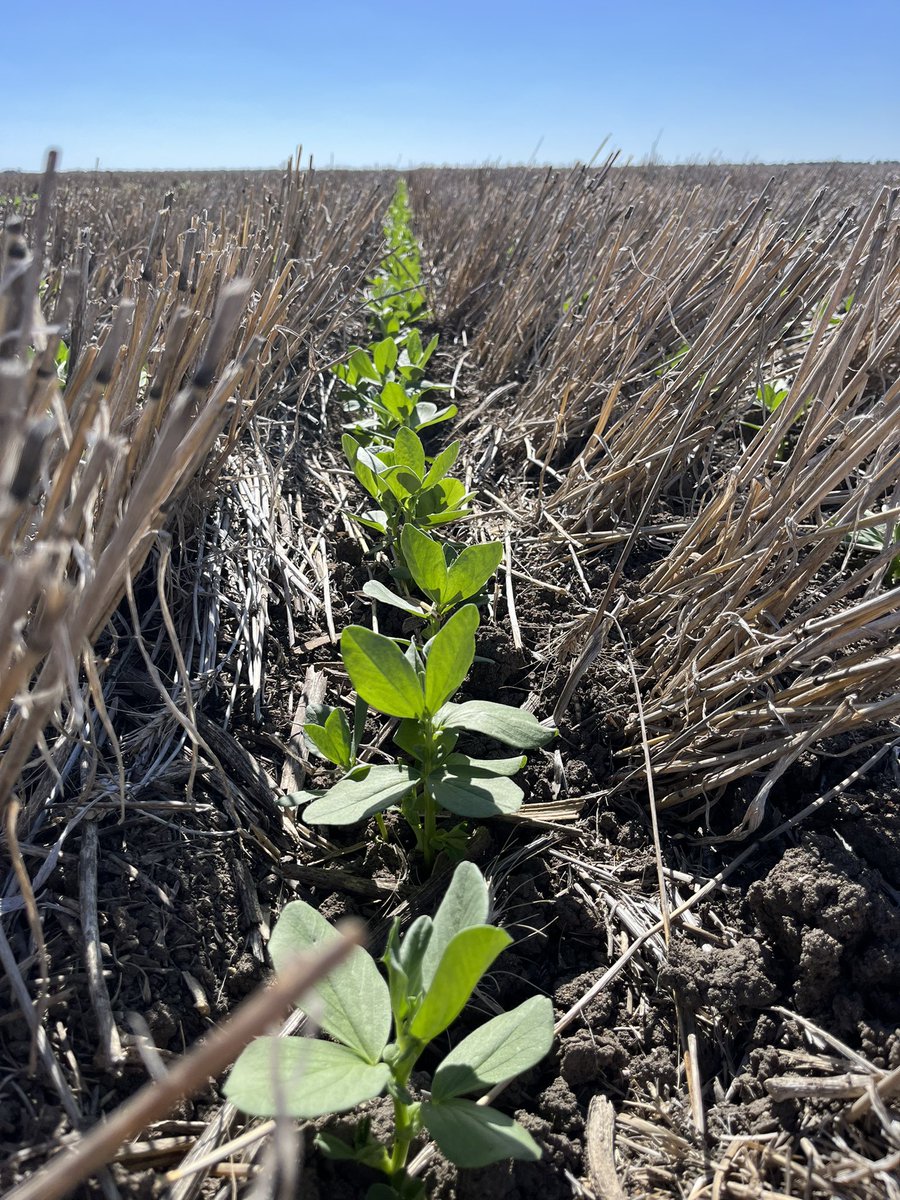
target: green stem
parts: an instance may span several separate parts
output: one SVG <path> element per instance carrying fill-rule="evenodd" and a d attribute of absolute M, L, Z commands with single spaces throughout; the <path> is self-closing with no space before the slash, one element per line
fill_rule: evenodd
<path fill-rule="evenodd" d="M 424 819 L 423 838 L 424 844 L 423 848 L 426 867 L 431 867 L 433 858 L 433 848 L 436 836 L 436 805 L 427 785 L 424 789 Z"/>
<path fill-rule="evenodd" d="M 376 813 L 375 816 L 377 825 L 378 825 L 380 835 L 384 842 L 389 842 L 389 834 L 383 817 L 381 813 Z"/>
<path fill-rule="evenodd" d="M 394 1105 L 395 1139 L 390 1159 L 389 1172 L 391 1176 L 395 1176 L 404 1170 L 407 1161 L 409 1150 L 415 1131 L 414 1125 L 410 1115 L 410 1106 L 395 1098 Z"/>

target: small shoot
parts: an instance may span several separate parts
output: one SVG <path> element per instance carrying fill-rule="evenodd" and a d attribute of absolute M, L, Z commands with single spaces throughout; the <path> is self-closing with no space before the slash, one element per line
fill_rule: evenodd
<path fill-rule="evenodd" d="M 360 947 L 300 1006 L 320 1023 L 330 1040 L 295 1037 L 260 1036 L 241 1053 L 226 1083 L 225 1095 L 240 1111 L 257 1116 L 307 1119 L 346 1112 L 387 1092 L 393 1101 L 394 1127 L 387 1145 L 376 1140 L 362 1121 L 350 1143 L 329 1132 L 321 1133 L 316 1144 L 329 1158 L 360 1163 L 383 1173 L 388 1181 L 370 1188 L 370 1199 L 394 1196 L 417 1200 L 425 1195 L 421 1184 L 405 1172 L 412 1143 L 423 1130 L 434 1139 L 445 1158 L 462 1168 L 480 1167 L 508 1158 L 533 1161 L 540 1157 L 540 1147 L 517 1121 L 498 1110 L 467 1098 L 534 1067 L 550 1050 L 553 1038 L 553 1011 L 550 999 L 538 995 L 484 1023 L 450 1050 L 434 1070 L 428 1099 L 418 1099 L 411 1090 L 411 1075 L 427 1046 L 446 1031 L 465 1009 L 477 984 L 512 940 L 506 932 L 488 923 L 489 897 L 485 881 L 473 863 L 461 863 L 434 917 L 420 916 L 402 938 L 395 920 L 382 961 L 387 978 L 380 973 L 374 959 Z M 298 900 L 285 906 L 269 946 L 275 969 L 339 935 L 313 907 Z"/>
<path fill-rule="evenodd" d="M 427 637 L 433 636 L 452 613 L 462 604 L 478 597 L 499 566 L 503 555 L 503 545 L 499 542 L 482 543 L 467 547 L 453 558 L 449 548 L 410 524 L 406 524 L 401 531 L 400 542 L 401 558 L 412 580 L 426 599 L 419 601 L 402 596 L 376 581 L 368 581 L 362 591 L 371 598 L 393 606 L 426 622 Z"/>
<path fill-rule="evenodd" d="M 420 650 L 413 641 L 405 654 L 392 639 L 360 626 L 349 626 L 341 632 L 341 658 L 359 697 L 375 710 L 400 720 L 393 740 L 401 755 L 397 762 L 377 765 L 356 764 L 332 787 L 311 801 L 309 792 L 294 793 L 281 801 L 287 805 L 307 804 L 303 816 L 308 824 L 352 825 L 397 806 L 412 830 L 427 867 L 441 850 L 458 855 L 465 844 L 465 821 L 514 813 L 521 807 L 525 794 L 512 778 L 525 766 L 526 756 L 480 759 L 456 751 L 460 731 L 467 730 L 489 737 L 517 750 L 539 749 L 556 735 L 525 710 L 491 701 L 453 702 L 451 698 L 463 682 L 474 660 L 478 610 L 472 603 L 461 606 Z M 438 823 L 445 813 L 464 820 L 448 829 Z"/>

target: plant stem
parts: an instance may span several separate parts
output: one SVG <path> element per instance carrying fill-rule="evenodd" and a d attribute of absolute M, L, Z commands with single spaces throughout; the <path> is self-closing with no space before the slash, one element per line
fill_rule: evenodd
<path fill-rule="evenodd" d="M 411 1142 L 415 1132 L 414 1125 L 410 1115 L 410 1106 L 395 1098 L 394 1107 L 395 1139 L 390 1160 L 390 1175 L 394 1176 L 403 1171 L 405 1167 Z"/>
<path fill-rule="evenodd" d="M 424 827 L 423 832 L 425 865 L 430 868 L 433 858 L 433 846 L 436 835 L 436 805 L 427 784 L 424 789 Z"/>
<path fill-rule="evenodd" d="M 384 842 L 388 842 L 389 836 L 387 828 L 383 817 L 381 813 L 376 813 L 375 816 L 377 825 L 378 825 L 380 835 Z"/>

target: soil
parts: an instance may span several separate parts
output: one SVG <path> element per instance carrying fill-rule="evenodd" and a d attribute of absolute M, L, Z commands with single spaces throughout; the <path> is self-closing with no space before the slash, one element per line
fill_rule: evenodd
<path fill-rule="evenodd" d="M 542 1160 L 461 1172 L 435 1159 L 424 1175 L 430 1194 L 443 1200 L 564 1198 L 592 1188 L 585 1151 L 588 1108 L 595 1095 L 609 1097 L 624 1123 L 618 1146 L 619 1173 L 627 1196 L 687 1194 L 703 1165 L 720 1161 L 739 1134 L 778 1135 L 786 1153 L 838 1116 L 843 1102 L 824 1099 L 773 1099 L 767 1086 L 776 1077 L 825 1071 L 836 1058 L 859 1056 L 880 1070 L 900 1067 L 900 788 L 893 759 L 880 772 L 861 779 L 790 832 L 766 842 L 694 910 L 692 922 L 674 925 L 668 947 L 657 936 L 569 1023 L 548 1059 L 509 1085 L 496 1104 L 525 1123 L 543 1149 Z M 332 918 L 355 912 L 380 930 L 400 898 L 414 901 L 424 883 L 402 830 L 395 845 L 380 846 L 370 828 L 333 838 L 333 885 L 293 879 L 289 864 L 324 865 L 299 849 L 271 796 L 247 786 L 236 802 L 212 777 L 199 777 L 194 805 L 175 809 L 178 789 L 130 808 L 123 823 L 114 807 L 98 813 L 101 852 L 98 885 L 101 942 L 114 1015 L 121 1031 L 147 1029 L 164 1062 L 203 1035 L 267 975 L 267 931 L 286 900 L 298 895 Z M 529 800 L 583 799 L 578 823 L 543 826 L 513 821 L 488 823 L 479 861 L 494 884 L 496 916 L 516 939 L 452 1033 L 457 1040 L 488 1015 L 539 992 L 551 996 L 560 1019 L 599 980 L 634 937 L 655 923 L 659 905 L 653 837 L 642 787 L 611 788 L 632 693 L 624 658 L 612 647 L 586 673 L 560 731 L 561 779 L 551 753 L 534 754 L 523 777 Z M 479 655 L 462 697 L 534 704 L 538 717 L 549 716 L 569 671 L 547 642 L 587 607 L 569 566 L 525 540 L 515 564 L 539 583 L 515 582 L 516 613 L 524 645 L 515 647 L 501 587 L 479 633 Z M 58 1053 L 82 1067 L 79 1103 L 87 1126 L 144 1082 L 147 1072 L 134 1036 L 118 1069 L 97 1062 L 97 1021 L 84 969 L 78 917 L 81 828 L 73 829 L 40 902 L 50 964 L 50 1029 Z M 50 1085 L 16 1070 L 29 1054 L 28 1032 L 7 998 L 8 1013 L 0 1019 L 0 1151 L 5 1157 L 0 1184 L 7 1186 L 43 1162 L 67 1126 Z M 228 733 L 276 781 L 294 716 L 287 697 L 300 695 L 308 665 L 331 669 L 337 655 L 320 627 L 302 629 L 303 654 L 286 655 L 286 616 L 272 601 L 261 727 L 244 688 Z M 371 570 L 316 483 L 319 465 L 335 450 L 337 433 L 306 414 L 307 439 L 289 466 L 311 525 L 328 525 L 333 616 L 337 627 L 369 615 L 359 591 Z M 867 750 L 847 742 L 799 764 L 780 781 L 759 835 L 774 829 L 865 759 Z M 112 1169 L 122 1197 L 165 1195 L 163 1169 L 176 1163 L 220 1102 L 213 1082 L 204 1094 L 182 1105 L 162 1129 L 185 1142 L 163 1166 L 134 1154 Z M 742 847 L 699 839 L 675 817 L 662 822 L 662 858 L 675 872 L 679 899 L 729 865 Z M 302 1133 L 306 1150 L 299 1197 L 361 1198 L 372 1177 L 313 1152 L 311 1124 Z M 714 832 L 732 828 L 747 799 L 739 785 L 712 812 Z M 684 1054 L 690 1045 L 701 1084 L 704 1134 L 689 1103 Z M 612 551 L 589 566 L 587 581 L 596 598 L 615 560 Z M 635 588 L 655 551 L 649 546 L 628 566 L 626 587 Z M 477 372 L 461 372 L 461 408 L 479 399 Z M 347 878 L 385 883 L 377 898 L 345 886 Z M 443 375 L 451 374 L 458 352 L 447 342 L 437 361 Z M 403 615 L 380 608 L 384 631 L 400 632 Z M 759 1183 L 779 1189 L 777 1167 L 762 1163 Z M 213 694 L 204 706 L 207 720 L 222 721 L 221 701 Z M 386 1121 L 383 1102 L 370 1110 L 375 1130 Z M 219 1182 L 208 1180 L 203 1194 L 218 1195 Z M 96 1183 L 80 1194 L 102 1194 Z"/>

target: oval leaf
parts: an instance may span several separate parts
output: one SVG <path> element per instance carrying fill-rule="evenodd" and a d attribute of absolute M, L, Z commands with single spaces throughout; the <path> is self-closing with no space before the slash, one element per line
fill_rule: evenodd
<path fill-rule="evenodd" d="M 395 464 L 404 466 L 416 476 L 419 485 L 425 473 L 425 457 L 423 445 L 418 436 L 410 428 L 402 428 L 397 432 L 394 442 Z"/>
<path fill-rule="evenodd" d="M 427 1043 L 448 1027 L 458 1016 L 477 984 L 496 958 L 513 940 L 504 930 L 488 925 L 479 925 L 462 930 L 452 938 L 441 956 L 431 984 L 420 1007 L 411 1024 L 410 1031 L 415 1038 Z"/>
<path fill-rule="evenodd" d="M 505 759 L 476 759 L 460 753 L 452 753 L 445 759 L 445 766 L 454 774 L 472 776 L 476 778 L 487 776 L 512 776 L 519 772 L 525 765 L 527 761 L 525 756 L 521 755 Z"/>
<path fill-rule="evenodd" d="M 447 578 L 446 603 L 456 603 L 476 595 L 496 571 L 503 557 L 503 545 L 499 542 L 491 542 L 468 547 L 462 551 L 450 567 Z"/>
<path fill-rule="evenodd" d="M 307 807 L 304 812 L 304 820 L 309 824 L 343 825 L 355 824 L 399 802 L 416 785 L 407 768 L 400 765 L 378 765 L 371 768 L 363 779 L 345 777 Z"/>
<path fill-rule="evenodd" d="M 349 676 L 357 692 L 368 704 L 387 715 L 402 717 L 419 717 L 425 712 L 424 696 L 416 672 L 392 640 L 360 626 L 348 626 L 341 633 L 341 655 Z"/>
<path fill-rule="evenodd" d="M 434 1074 L 431 1091 L 433 1101 L 442 1101 L 465 1093 L 489 1088 L 514 1077 L 531 1068 L 547 1054 L 552 1046 L 554 1021 L 553 1006 L 548 997 L 535 996 L 509 1012 L 503 1013 L 484 1024 L 461 1042 L 446 1056 Z"/>
<path fill-rule="evenodd" d="M 525 710 L 490 701 L 471 701 L 460 704 L 447 703 L 436 715 L 436 720 L 445 728 L 465 729 L 486 735 L 513 747 L 524 749 L 537 749 L 549 743 L 556 735 L 556 730 L 550 730 L 541 725 L 534 715 Z"/>
<path fill-rule="evenodd" d="M 530 1161 L 540 1159 L 541 1150 L 530 1134 L 515 1120 L 493 1108 L 462 1099 L 455 1099 L 441 1103 L 422 1103 L 421 1110 L 423 1122 L 445 1157 L 458 1166 L 464 1168 L 478 1168 L 509 1158 Z"/>
<path fill-rule="evenodd" d="M 378 1063 L 390 1033 L 391 1015 L 388 987 L 371 956 L 362 947 L 355 947 L 344 962 L 316 986 L 310 996 L 302 997 L 298 1007 L 305 1012 L 321 1010 L 317 1015 L 323 1029 L 369 1063 Z M 276 972 L 299 954 L 310 952 L 327 945 L 340 935 L 318 911 L 304 901 L 294 901 L 284 908 L 270 939 L 269 950 Z M 310 997 L 318 999 L 318 1005 Z"/>
<path fill-rule="evenodd" d="M 250 1115 L 271 1117 L 282 1115 L 304 1119 L 347 1111 L 381 1094 L 390 1079 L 390 1070 L 385 1063 L 368 1064 L 344 1045 L 309 1038 L 264 1036 L 256 1039 L 240 1055 L 224 1087 L 225 1097 L 241 1111 Z"/>
<path fill-rule="evenodd" d="M 436 456 L 423 481 L 423 488 L 429 488 L 441 480 L 454 465 L 458 457 L 461 445 L 459 441 L 454 441 Z"/>
<path fill-rule="evenodd" d="M 516 812 L 521 808 L 524 797 L 522 789 L 508 777 L 460 774 L 442 772 L 431 777 L 429 785 L 434 798 L 443 808 L 461 817 L 483 819 Z"/>
<path fill-rule="evenodd" d="M 448 577 L 443 545 L 420 531 L 412 524 L 406 522 L 401 533 L 401 549 L 403 557 L 413 579 L 422 592 L 433 600 L 443 601 Z"/>
<path fill-rule="evenodd" d="M 374 580 L 369 580 L 363 586 L 362 590 L 365 595 L 379 601 L 393 606 L 418 617 L 423 618 L 427 615 L 422 606 L 395 593 L 379 582 Z"/>
<path fill-rule="evenodd" d="M 425 986 L 430 987 L 437 967 L 447 946 L 454 936 L 464 929 L 485 924 L 488 919 L 490 901 L 487 885 L 478 867 L 472 862 L 462 862 L 457 867 L 432 922 L 432 931 L 424 957 L 422 975 Z"/>
<path fill-rule="evenodd" d="M 434 714 L 462 683 L 473 661 L 475 653 L 474 635 L 480 620 L 477 608 L 473 605 L 465 605 L 454 614 L 428 644 L 427 648 L 425 679 L 425 700 L 428 711 Z"/>

